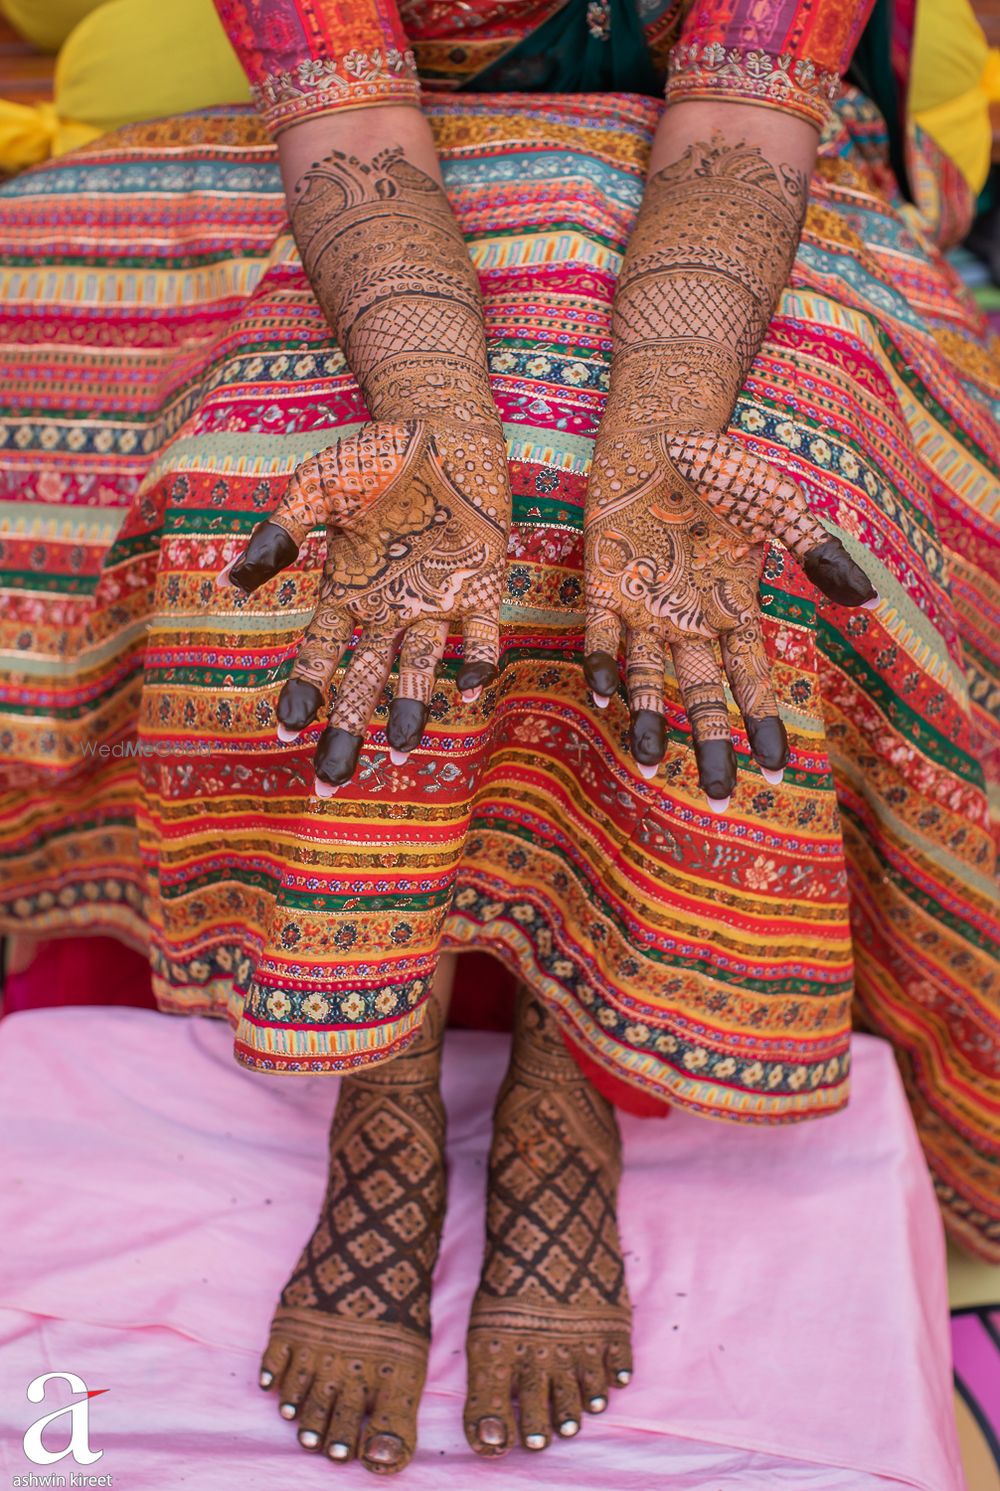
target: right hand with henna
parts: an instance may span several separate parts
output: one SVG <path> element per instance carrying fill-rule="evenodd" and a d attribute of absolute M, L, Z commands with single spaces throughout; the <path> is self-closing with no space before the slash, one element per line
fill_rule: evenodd
<path fill-rule="evenodd" d="M 434 684 L 449 632 L 462 629 L 465 653 L 455 681 L 464 700 L 471 703 L 499 671 L 499 615 L 511 511 L 505 444 L 500 426 L 456 424 L 439 418 L 397 423 L 373 422 L 298 466 L 276 511 L 255 529 L 245 550 L 220 573 L 218 584 L 233 583 L 248 595 L 294 561 L 307 534 L 321 522 L 327 525 L 327 550 L 318 605 L 277 703 L 279 739 L 293 741 L 324 709 L 334 676 L 358 626 L 362 630 L 314 755 L 317 795 L 328 796 L 352 778 L 369 721 L 399 650 L 399 682 L 389 713 L 387 733 L 393 761 L 400 765 L 421 740 Z"/>

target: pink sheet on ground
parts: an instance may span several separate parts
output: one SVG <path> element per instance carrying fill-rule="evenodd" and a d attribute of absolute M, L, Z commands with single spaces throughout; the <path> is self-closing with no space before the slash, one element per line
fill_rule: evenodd
<path fill-rule="evenodd" d="M 890 1051 L 878 1040 L 856 1037 L 853 1100 L 845 1113 L 808 1124 L 769 1130 L 712 1123 L 678 1112 L 666 1124 L 624 1119 L 626 1166 L 620 1208 L 636 1322 L 636 1377 L 577 1438 L 534 1457 L 519 1449 L 494 1466 L 473 1462 L 462 1438 L 463 1332 L 482 1245 L 482 1201 L 491 1099 L 505 1064 L 507 1040 L 495 1035 L 451 1031 L 446 1045 L 445 1092 L 449 1114 L 450 1208 L 436 1283 L 430 1379 L 421 1415 L 421 1448 L 403 1483 L 410 1489 L 545 1486 L 816 1491 L 862 1491 L 894 1481 L 926 1491 L 963 1491 L 952 1412 L 944 1254 L 937 1208 Z M 157 1491 L 186 1481 L 199 1491 L 294 1484 L 306 1491 L 346 1478 L 354 1486 L 374 1484 L 360 1467 L 331 1467 L 295 1449 L 292 1430 L 252 1385 L 271 1307 L 314 1217 L 324 1181 L 325 1135 L 337 1085 L 332 1079 L 270 1080 L 235 1066 L 225 1026 L 135 1010 L 55 1009 L 17 1014 L 0 1024 L 0 1234 L 5 1260 L 0 1287 L 0 1467 L 7 1476 L 38 1472 L 20 1453 L 23 1429 L 40 1412 L 23 1397 L 27 1381 L 44 1370 L 70 1370 L 109 1392 L 91 1403 L 92 1440 L 120 1491 Z"/>

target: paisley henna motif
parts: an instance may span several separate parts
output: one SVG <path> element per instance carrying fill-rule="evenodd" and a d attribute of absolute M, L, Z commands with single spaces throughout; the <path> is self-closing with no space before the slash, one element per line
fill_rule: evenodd
<path fill-rule="evenodd" d="M 327 525 L 328 548 L 317 610 L 278 703 L 279 737 L 293 741 L 323 708 L 334 676 L 358 626 L 362 630 L 314 759 L 317 793 L 327 796 L 352 777 L 370 714 L 388 679 L 401 633 L 399 681 L 387 733 L 397 763 L 419 744 L 448 631 L 463 630 L 464 655 L 456 683 L 469 699 L 497 674 L 501 583 L 511 515 L 504 435 L 490 392 L 480 289 L 460 231 L 440 185 L 393 148 L 366 162 L 335 152 L 303 174 L 291 208 L 292 226 L 312 285 L 377 421 L 299 466 L 272 518 L 257 529 L 243 554 L 220 576 L 249 593 L 293 561 L 311 528 Z"/>
<path fill-rule="evenodd" d="M 679 159 L 652 177 L 622 267 L 613 308 L 613 357 L 609 397 L 596 444 L 585 512 L 586 622 L 585 673 L 599 705 L 618 687 L 617 653 L 624 626 L 633 754 L 645 776 L 653 776 L 666 748 L 662 682 L 668 646 L 692 729 L 701 785 L 715 810 L 724 811 L 737 777 L 716 641 L 756 759 L 771 780 L 778 781 L 789 756 L 762 638 L 756 587 L 767 540 L 774 537 L 793 552 L 826 595 L 848 606 L 873 602 L 874 589 L 840 544 L 812 517 L 799 486 L 722 434 L 791 267 L 805 210 L 806 192 L 802 174 L 767 159 L 757 145 L 727 143 L 719 135 L 688 147 Z"/>

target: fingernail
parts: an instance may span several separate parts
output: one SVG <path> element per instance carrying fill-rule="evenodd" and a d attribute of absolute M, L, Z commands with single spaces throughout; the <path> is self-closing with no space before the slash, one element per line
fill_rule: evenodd
<path fill-rule="evenodd" d="M 589 1410 L 594 1413 L 601 1413 L 607 1408 L 607 1399 L 602 1396 L 598 1396 L 591 1399 L 588 1404 Z"/>
<path fill-rule="evenodd" d="M 481 1442 L 490 1446 L 499 1447 L 505 1445 L 507 1441 L 507 1435 L 505 1426 L 502 1421 L 496 1418 L 485 1418 L 478 1424 L 478 1436 Z"/>
<path fill-rule="evenodd" d="M 220 588 L 226 588 L 231 571 L 237 562 L 240 556 L 237 556 L 227 564 L 222 571 L 220 571 L 216 578 L 216 585 Z"/>
<path fill-rule="evenodd" d="M 773 770 L 761 767 L 761 774 L 768 783 L 774 786 L 780 785 L 783 781 L 784 769 Z"/>
<path fill-rule="evenodd" d="M 596 707 L 600 709 L 606 709 L 610 702 L 610 696 L 605 696 L 592 691 L 592 698 Z"/>
<path fill-rule="evenodd" d="M 391 763 L 396 766 L 404 766 L 409 758 L 409 752 L 402 752 L 390 747 L 389 755 Z"/>
<path fill-rule="evenodd" d="M 616 1380 L 619 1385 L 624 1386 L 630 1382 L 632 1374 L 630 1370 L 626 1369 L 622 1369 L 616 1373 Z"/>
<path fill-rule="evenodd" d="M 547 1443 L 546 1436 L 542 1434 L 535 1433 L 526 1435 L 525 1440 L 526 1447 L 532 1450 L 537 1450 L 544 1449 Z"/>
<path fill-rule="evenodd" d="M 298 730 L 293 731 L 288 727 L 283 724 L 279 723 L 277 727 L 277 736 L 279 740 L 285 743 L 292 743 L 298 740 L 302 732 Z"/>
<path fill-rule="evenodd" d="M 657 774 L 659 767 L 659 763 L 647 763 L 637 762 L 636 764 L 641 775 L 648 780 L 652 780 Z"/>
<path fill-rule="evenodd" d="M 287 1420 L 294 1419 L 297 1411 L 295 1404 L 286 1402 L 281 1404 L 279 1408 L 279 1412 L 282 1417 Z"/>
<path fill-rule="evenodd" d="M 320 1441 L 320 1437 L 318 1433 L 312 1430 L 304 1429 L 299 1431 L 298 1438 L 303 1447 L 309 1449 L 313 1449 L 317 1447 Z"/>
<path fill-rule="evenodd" d="M 265 1389 L 270 1387 L 274 1380 L 273 1373 L 265 1369 L 259 1373 L 259 1383 L 260 1387 Z"/>
<path fill-rule="evenodd" d="M 475 703 L 481 695 L 482 691 L 482 686 L 476 688 L 467 690 L 460 691 L 460 697 L 463 702 L 469 704 Z"/>
<path fill-rule="evenodd" d="M 332 1442 L 328 1449 L 328 1456 L 333 1459 L 338 1460 L 346 1460 L 350 1454 L 350 1448 L 347 1444 L 340 1442 Z"/>
<path fill-rule="evenodd" d="M 576 1420 L 569 1419 L 559 1424 L 559 1432 L 562 1437 L 573 1437 L 579 1431 L 580 1425 Z"/>
<path fill-rule="evenodd" d="M 876 608 L 880 602 L 881 597 L 877 594 L 861 604 L 861 608 L 872 610 Z"/>
<path fill-rule="evenodd" d="M 321 798 L 331 798 L 335 795 L 339 788 L 323 781 L 317 777 L 314 780 L 314 791 L 315 795 Z"/>
<path fill-rule="evenodd" d="M 724 814 L 727 810 L 731 800 L 730 795 L 722 799 L 717 799 L 707 796 L 706 799 L 710 811 L 718 815 Z"/>

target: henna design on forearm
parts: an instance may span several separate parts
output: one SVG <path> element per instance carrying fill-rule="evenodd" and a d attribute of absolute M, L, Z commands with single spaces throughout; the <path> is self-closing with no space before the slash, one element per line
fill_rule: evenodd
<path fill-rule="evenodd" d="M 489 386 L 481 291 L 462 234 L 442 187 L 394 147 L 379 153 L 368 163 L 335 151 L 303 174 L 291 205 L 291 223 L 311 284 L 375 418 L 411 418 L 423 415 L 443 416 L 458 422 L 499 422 Z"/>
<path fill-rule="evenodd" d="M 772 164 L 758 146 L 728 142 L 717 132 L 710 141 L 692 144 L 680 158 L 648 180 L 640 213 L 622 265 L 613 305 L 613 358 L 608 409 L 612 416 L 624 410 L 632 426 L 667 424 L 673 429 L 724 430 L 790 271 L 805 213 L 808 182 L 790 166 Z"/>
<path fill-rule="evenodd" d="M 242 555 L 220 576 L 250 593 L 294 560 L 310 530 L 322 524 L 327 528 L 327 552 L 317 609 L 277 704 L 279 739 L 292 742 L 319 714 L 357 627 L 362 629 L 314 757 L 317 793 L 327 797 L 353 775 L 369 719 L 389 677 L 401 630 L 399 683 L 388 717 L 391 758 L 399 765 L 420 742 L 450 627 L 463 630 L 464 654 L 455 682 L 469 703 L 498 673 L 500 603 L 511 506 L 503 429 L 490 391 L 480 285 L 441 185 L 392 148 L 365 163 L 336 151 L 304 173 L 291 207 L 293 229 L 313 288 L 364 394 L 374 422 L 298 466 L 274 515 L 256 530 Z"/>

